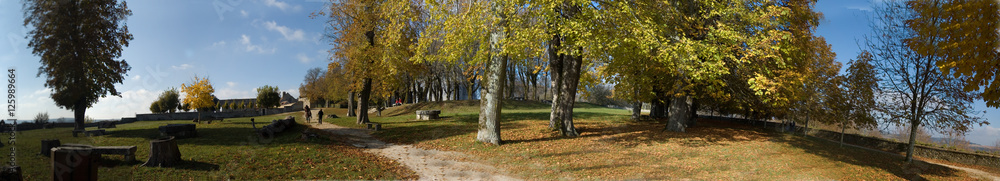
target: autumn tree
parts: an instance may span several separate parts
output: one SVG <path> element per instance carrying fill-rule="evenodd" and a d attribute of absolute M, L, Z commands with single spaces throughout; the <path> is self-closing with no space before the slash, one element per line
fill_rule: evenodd
<path fill-rule="evenodd" d="M 326 100 L 334 102 L 340 102 L 345 100 L 347 96 L 348 92 L 347 86 L 350 84 L 349 79 L 346 74 L 344 69 L 340 62 L 334 62 L 329 64 L 324 75 L 323 81 L 326 88 L 322 95 L 324 98 Z"/>
<path fill-rule="evenodd" d="M 397 74 L 408 62 L 410 55 L 409 46 L 416 34 L 411 25 L 411 17 L 416 16 L 413 6 L 410 1 L 343 0 L 332 0 L 328 12 L 321 12 L 321 16 L 329 12 L 328 28 L 325 36 L 334 47 L 332 51 L 334 60 L 342 61 L 351 83 L 351 90 L 348 94 L 348 101 L 353 101 L 353 96 L 358 95 L 358 111 L 357 124 L 369 122 L 367 111 L 371 97 L 376 96 L 382 98 L 389 96 L 398 86 Z"/>
<path fill-rule="evenodd" d="M 257 93 L 257 104 L 264 108 L 272 108 L 276 107 L 280 105 L 280 96 L 279 90 L 277 86 L 272 86 L 266 85 L 256 89 Z"/>
<path fill-rule="evenodd" d="M 878 83 L 881 90 L 879 106 L 882 112 L 887 115 L 888 121 L 900 125 L 904 125 L 910 128 L 910 135 L 906 158 L 908 162 L 912 161 L 918 128 L 922 127 L 940 131 L 951 130 L 962 132 L 968 131 L 972 125 L 989 124 L 973 114 L 972 101 L 981 98 L 978 92 L 965 89 L 967 84 L 963 76 L 956 77 L 944 74 L 937 66 L 949 57 L 943 54 L 921 52 L 925 49 L 908 47 L 907 41 L 919 37 L 920 33 L 908 27 L 906 21 L 912 18 L 919 18 L 918 13 L 910 9 L 902 2 L 887 1 L 880 4 L 875 4 L 871 22 L 872 33 L 864 38 L 865 48 L 872 53 L 874 66 L 878 76 L 884 78 Z M 929 41 L 924 43 L 937 46 L 942 39 L 930 38 L 921 41 Z"/>
<path fill-rule="evenodd" d="M 299 90 L 301 97 L 305 97 L 310 99 L 312 101 L 318 102 L 326 98 L 324 94 L 327 88 L 325 84 L 324 78 L 326 77 L 322 69 L 318 68 L 312 68 L 307 70 L 303 83 L 300 84 Z"/>
<path fill-rule="evenodd" d="M 848 62 L 847 75 L 843 86 L 847 92 L 845 100 L 849 106 L 847 113 L 847 119 L 844 119 L 846 125 L 857 128 L 866 128 L 868 129 L 877 127 L 878 122 L 873 114 L 877 109 L 877 103 L 876 94 L 879 89 L 878 83 L 881 79 L 876 76 L 875 67 L 871 64 L 872 56 L 868 51 L 862 51 L 857 58 Z"/>
<path fill-rule="evenodd" d="M 201 118 L 201 112 L 206 111 L 209 109 L 216 107 L 216 99 L 213 94 L 214 93 L 214 89 L 211 83 L 207 78 L 200 78 L 196 75 L 191 82 L 187 84 L 182 84 L 181 91 L 186 94 L 183 102 L 186 106 L 186 109 L 190 109 L 197 110 L 199 113 L 198 117 Z"/>
<path fill-rule="evenodd" d="M 914 18 L 906 20 L 906 25 L 913 32 L 913 36 L 903 40 L 912 51 L 924 56 L 941 58 L 935 64 L 944 75 L 952 75 L 965 82 L 964 91 L 974 91 L 981 90 L 983 98 L 989 107 L 1000 107 L 1000 71 L 997 67 L 1000 63 L 1000 18 L 1000 2 L 985 0 L 912 0 L 907 2 L 907 7 L 913 10 Z"/>
<path fill-rule="evenodd" d="M 83 130 L 86 109 L 96 103 L 99 99 L 108 95 L 120 96 L 120 92 L 116 91 L 115 84 L 122 83 L 125 75 L 131 68 L 125 60 L 115 60 L 121 56 L 123 47 L 127 47 L 133 36 L 129 32 L 125 20 L 132 14 L 124 1 L 120 3 L 116 0 L 66 1 L 25 0 L 23 9 L 25 16 L 24 25 L 32 28 L 27 35 L 30 39 L 28 46 L 32 49 L 32 53 L 40 57 L 39 76 L 44 74 L 46 78 L 45 86 L 53 90 L 51 97 L 58 106 L 74 111 L 75 130 Z"/>

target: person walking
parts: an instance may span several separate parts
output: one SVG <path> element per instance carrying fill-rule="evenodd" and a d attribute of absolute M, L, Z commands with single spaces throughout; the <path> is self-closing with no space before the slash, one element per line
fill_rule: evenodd
<path fill-rule="evenodd" d="M 319 109 L 318 114 L 317 112 L 318 119 L 318 123 L 321 124 L 322 124 L 323 114 L 324 114 L 322 109 Z"/>
<path fill-rule="evenodd" d="M 310 122 L 311 116 L 311 111 L 308 105 L 307 104 L 304 108 L 304 114 L 305 112 L 304 118 L 305 116 L 305 122 L 308 123 Z"/>

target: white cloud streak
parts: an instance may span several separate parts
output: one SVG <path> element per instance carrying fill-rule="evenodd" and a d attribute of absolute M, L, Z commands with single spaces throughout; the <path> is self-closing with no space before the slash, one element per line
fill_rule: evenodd
<path fill-rule="evenodd" d="M 264 22 L 264 26 L 267 30 L 279 32 L 286 40 L 293 41 L 304 41 L 305 39 L 305 34 L 303 30 L 299 29 L 292 29 L 285 26 L 277 25 L 277 23 L 273 21 L 267 21 L 269 22 Z"/>

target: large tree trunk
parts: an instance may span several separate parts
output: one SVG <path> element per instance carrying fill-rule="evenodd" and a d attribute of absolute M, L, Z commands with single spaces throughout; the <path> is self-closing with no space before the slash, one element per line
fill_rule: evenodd
<path fill-rule="evenodd" d="M 527 73 L 523 74 L 518 74 L 521 75 L 522 75 L 521 81 L 522 85 L 522 99 L 525 100 L 530 100 L 529 95 L 529 91 L 530 89 L 527 76 Z M 523 72 L 528 71 L 530 70 L 521 70 Z"/>
<path fill-rule="evenodd" d="M 355 103 L 354 104 L 355 98 L 355 92 L 353 91 L 349 91 L 348 98 L 348 108 L 347 115 L 348 117 L 352 117 L 356 116 Z"/>
<path fill-rule="evenodd" d="M 74 106 L 74 122 L 75 122 L 74 126 L 74 130 L 79 130 L 81 131 L 85 129 L 85 114 L 87 106 L 84 101 L 77 101 L 77 102 Z"/>
<path fill-rule="evenodd" d="M 359 111 L 357 118 L 357 124 L 364 124 L 369 122 L 368 111 L 371 91 L 372 87 L 371 86 L 372 82 L 372 78 L 363 78 L 363 88 L 360 94 L 358 111 Z"/>
<path fill-rule="evenodd" d="M 918 116 L 922 116 L 918 113 L 915 115 L 911 115 L 913 116 L 910 120 L 910 127 L 911 125 L 910 132 L 909 141 L 907 146 L 906 161 L 912 163 L 913 159 L 913 152 L 915 148 L 917 132 L 919 129 L 920 122 Z M 915 112 L 917 111 L 912 111 Z"/>
<path fill-rule="evenodd" d="M 636 121 L 640 120 L 641 115 L 642 103 L 641 101 L 634 101 L 632 107 L 632 120 L 636 120 Z M 639 90 L 636 86 L 633 91 L 633 96 L 638 98 Z"/>
<path fill-rule="evenodd" d="M 479 127 L 476 139 L 479 142 L 488 143 L 498 145 L 502 143 L 500 132 L 500 126 L 499 122 L 501 118 L 502 96 L 506 85 L 504 79 L 506 72 L 508 57 L 505 55 L 499 55 L 501 48 L 500 39 L 507 37 L 506 26 L 506 17 L 502 13 L 498 13 L 500 17 L 500 21 L 496 24 L 499 28 L 490 33 L 490 39 L 491 52 L 489 62 L 485 64 L 485 71 L 483 84 L 484 88 L 481 93 L 481 108 L 479 118 Z M 494 8 L 495 11 L 502 8 Z"/>
<path fill-rule="evenodd" d="M 146 163 L 143 164 L 143 166 L 152 167 L 168 167 L 176 165 L 177 163 L 181 161 L 181 155 L 173 136 L 168 138 L 163 138 L 150 141 L 150 156 Z"/>
<path fill-rule="evenodd" d="M 565 56 L 564 72 L 562 85 L 561 96 L 562 100 L 560 104 L 562 120 L 562 124 L 561 131 L 564 136 L 574 137 L 579 135 L 573 123 L 573 109 L 575 102 L 577 89 L 580 77 L 580 72 L 582 65 L 582 57 L 578 56 Z"/>
<path fill-rule="evenodd" d="M 682 96 L 678 97 L 674 97 L 669 107 L 669 117 L 666 129 L 670 131 L 677 132 L 685 132 L 685 128 L 687 128 L 689 119 L 690 113 L 687 112 L 691 110 L 689 106 L 690 97 L 688 96 Z"/>
<path fill-rule="evenodd" d="M 559 103 L 562 85 L 562 55 L 558 53 L 558 49 L 560 45 L 560 36 L 554 34 L 552 38 L 549 42 L 549 48 L 548 48 L 550 59 L 549 65 L 551 81 L 552 95 L 551 107 L 550 120 L 549 128 L 555 130 L 561 128 L 560 120 L 562 113 L 561 104 L 557 104 Z"/>

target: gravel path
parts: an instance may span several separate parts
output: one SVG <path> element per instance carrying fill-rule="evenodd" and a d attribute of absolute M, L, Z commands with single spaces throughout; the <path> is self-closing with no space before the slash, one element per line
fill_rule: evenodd
<path fill-rule="evenodd" d="M 419 176 L 419 180 L 521 180 L 504 174 L 503 171 L 492 166 L 480 163 L 458 160 L 475 160 L 475 158 L 459 152 L 432 150 L 418 148 L 411 145 L 397 145 L 383 142 L 374 138 L 370 135 L 368 130 L 353 128 L 349 128 L 327 123 L 319 124 L 313 119 L 309 124 L 313 127 L 332 133 L 336 135 L 340 135 L 356 147 L 367 148 L 366 152 L 373 153 L 393 159 L 401 163 L 415 172 Z"/>

